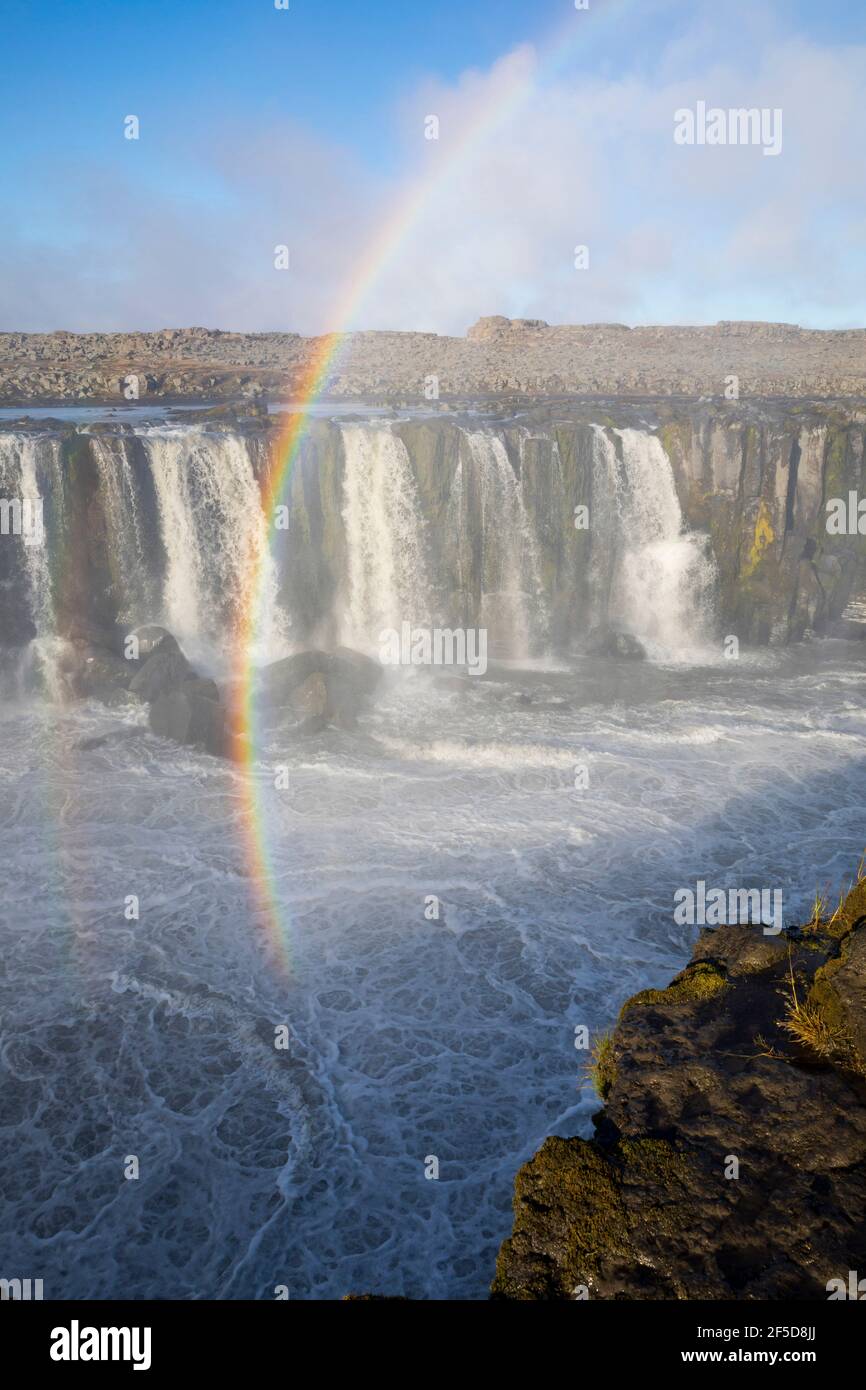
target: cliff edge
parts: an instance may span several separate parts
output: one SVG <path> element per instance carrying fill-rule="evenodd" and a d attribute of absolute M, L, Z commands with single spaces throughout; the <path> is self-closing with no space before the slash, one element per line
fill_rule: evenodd
<path fill-rule="evenodd" d="M 550 1138 L 516 1176 L 513 1232 L 501 1248 L 492 1292 L 494 1299 L 823 1299 L 866 1274 L 866 881 L 861 878 L 832 917 L 818 903 L 811 923 L 773 937 L 758 926 L 725 926 L 702 932 L 689 965 L 666 989 L 642 991 L 625 1003 L 613 1034 L 596 1045 L 594 1076 L 606 1104 L 595 1118 L 593 1140 Z"/>

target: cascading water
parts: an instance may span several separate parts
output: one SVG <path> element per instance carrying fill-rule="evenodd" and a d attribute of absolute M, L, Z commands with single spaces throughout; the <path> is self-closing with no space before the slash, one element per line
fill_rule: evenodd
<path fill-rule="evenodd" d="M 593 546 L 592 579 L 596 618 L 633 634 L 661 656 L 698 648 L 708 639 L 717 571 L 704 536 L 685 532 L 671 464 L 658 437 L 636 429 L 613 430 L 620 448 L 605 428 L 594 426 L 592 529 L 598 543 Z"/>
<path fill-rule="evenodd" d="M 157 596 L 148 563 L 148 545 L 142 521 L 142 504 L 131 455 L 131 440 L 125 437 L 95 436 L 91 439 L 91 452 L 98 468 L 109 544 L 109 556 L 114 582 L 121 597 L 119 617 L 140 623 L 148 619 L 156 610 Z"/>
<path fill-rule="evenodd" d="M 268 525 L 262 509 L 260 490 L 244 439 L 235 435 L 208 433 L 196 428 L 155 428 L 141 434 L 153 477 L 166 563 L 162 592 L 162 617 L 168 627 L 192 653 L 226 651 L 252 602 L 258 602 L 259 616 L 252 652 L 253 659 L 273 660 L 285 653 L 285 619 L 277 604 L 278 574 L 268 544 Z M 258 575 L 260 586 L 259 598 L 251 591 Z"/>
<path fill-rule="evenodd" d="M 485 431 L 464 431 L 472 466 L 475 470 L 480 493 L 483 570 L 480 625 L 490 628 L 492 640 L 502 654 L 519 659 L 544 650 L 548 631 L 548 616 L 543 589 L 538 545 L 525 506 L 521 485 L 512 467 L 503 441 L 495 434 Z"/>
<path fill-rule="evenodd" d="M 49 491 L 53 494 L 52 482 L 56 481 L 57 457 L 57 446 L 54 440 L 13 434 L 0 436 L 0 484 L 12 496 L 33 503 L 39 500 L 43 505 Z M 26 544 L 21 540 L 20 550 L 28 582 L 31 618 L 41 637 L 53 633 L 53 591 L 50 567 L 50 550 L 43 522 L 42 542 Z"/>
<path fill-rule="evenodd" d="M 342 453 L 342 541 L 328 551 L 320 534 L 310 542 L 315 563 L 323 556 L 320 611 L 313 591 L 309 608 L 318 622 L 335 624 L 347 644 L 376 650 L 383 629 L 436 624 L 485 627 L 492 655 L 521 659 L 549 651 L 552 609 L 557 604 L 558 630 L 570 633 L 601 622 L 634 633 L 654 655 L 666 658 L 698 649 L 710 632 L 716 572 L 704 537 L 685 532 L 670 461 L 656 435 L 640 430 L 583 426 L 576 443 L 586 464 L 563 461 L 553 434 L 509 428 L 521 451 L 518 467 L 500 429 L 456 429 L 444 510 L 425 517 L 408 444 L 397 429 L 378 421 L 334 426 L 335 451 Z M 279 604 L 280 576 L 270 548 L 258 481 L 268 440 L 198 425 L 147 425 L 125 432 L 95 431 L 75 446 L 89 461 L 75 477 L 95 480 L 103 525 L 93 532 L 92 575 L 107 588 L 97 596 L 95 626 L 114 608 L 123 623 L 164 622 L 194 658 L 212 664 L 233 647 L 258 574 L 264 599 L 252 656 L 264 662 L 286 652 L 288 617 Z M 0 477 L 7 495 L 45 496 L 46 546 L 13 545 L 5 564 L 39 637 L 28 653 L 31 667 L 45 666 L 56 641 L 52 573 L 64 561 L 64 506 L 79 528 L 90 523 L 81 509 L 82 490 L 66 499 L 62 439 L 12 430 L 0 433 Z M 588 547 L 579 556 L 580 570 L 568 569 L 560 537 L 569 525 L 576 468 L 591 467 L 592 515 Z M 290 571 L 282 598 L 292 604 Z"/>
<path fill-rule="evenodd" d="M 348 591 L 344 624 L 345 641 L 367 647 L 378 645 L 383 629 L 400 630 L 402 622 L 425 626 L 434 622 L 434 603 L 425 555 L 424 527 L 408 453 L 402 440 L 387 427 L 347 425 L 342 428 L 345 463 L 343 517 L 346 538 Z"/>
<path fill-rule="evenodd" d="M 19 564 L 25 577 L 29 615 L 37 636 L 25 649 L 18 676 L 21 685 L 28 686 L 33 678 L 44 686 L 50 698 L 60 699 L 63 693 L 63 683 L 59 665 L 61 644 L 56 636 L 53 580 L 51 566 L 52 543 L 62 530 L 63 506 L 63 487 L 59 445 L 55 439 L 13 433 L 0 435 L 0 486 L 10 497 L 42 506 L 39 536 L 34 531 L 28 544 L 21 538 L 3 538 L 13 540 L 18 548 Z"/>

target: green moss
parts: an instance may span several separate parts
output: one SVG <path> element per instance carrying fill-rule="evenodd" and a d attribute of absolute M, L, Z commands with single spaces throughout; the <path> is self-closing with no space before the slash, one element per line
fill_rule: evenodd
<path fill-rule="evenodd" d="M 500 1250 L 492 1293 L 495 1298 L 526 1300 L 572 1299 L 578 1286 L 586 1286 L 591 1298 L 606 1269 L 637 1259 L 632 1243 L 632 1215 L 623 1190 L 641 1188 L 641 1199 L 636 1208 L 639 1223 L 666 1237 L 682 1234 L 691 1217 L 690 1207 L 682 1199 L 690 1161 L 668 1141 L 650 1138 L 627 1139 L 608 1151 L 590 1140 L 550 1138 L 531 1161 L 519 1171 L 515 1183 L 513 1233 Z M 686 1296 L 677 1286 L 673 1296 Z"/>
<path fill-rule="evenodd" d="M 681 1005 L 712 998 L 726 988 L 726 977 L 720 966 L 713 962 L 701 961 L 690 965 L 664 989 L 650 989 L 642 991 L 628 999 L 623 1006 L 620 1015 L 621 1020 L 630 1008 L 651 1005 Z"/>
<path fill-rule="evenodd" d="M 849 483 L 847 464 L 848 448 L 848 439 L 847 430 L 832 426 L 828 428 L 825 458 L 824 489 L 824 499 L 844 495 Z M 826 528 L 821 529 L 821 540 L 826 539 Z"/>
<path fill-rule="evenodd" d="M 617 1148 L 625 1164 L 636 1169 L 644 1181 L 667 1185 L 682 1182 L 689 1169 L 688 1159 L 668 1141 L 657 1139 L 642 1138 L 638 1139 L 623 1139 Z"/>
<path fill-rule="evenodd" d="M 618 1172 L 593 1142 L 548 1138 L 536 1156 L 518 1172 L 515 1183 L 513 1235 L 501 1247 L 491 1291 L 494 1297 L 524 1300 L 572 1298 L 577 1285 L 593 1286 L 602 1260 L 612 1254 L 625 1255 L 628 1245 L 628 1224 L 618 1182 Z"/>
<path fill-rule="evenodd" d="M 659 437 L 666 454 L 673 460 L 675 456 L 688 458 L 691 447 L 691 428 L 689 420 L 677 420 L 664 423 L 659 432 Z"/>
<path fill-rule="evenodd" d="M 827 924 L 825 929 L 835 936 L 840 937 L 848 934 L 858 920 L 866 915 L 866 877 L 858 881 L 848 893 L 833 921 Z"/>

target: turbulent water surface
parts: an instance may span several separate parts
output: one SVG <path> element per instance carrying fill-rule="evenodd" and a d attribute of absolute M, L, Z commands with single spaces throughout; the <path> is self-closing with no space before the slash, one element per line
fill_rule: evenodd
<path fill-rule="evenodd" d="M 4 1069 L 0 1267 L 44 1279 L 46 1297 L 269 1297 L 284 1283 L 295 1298 L 363 1291 L 483 1298 L 500 1241 L 509 1230 L 512 1176 L 548 1132 L 586 1132 L 595 1102 L 582 1080 L 574 1026 L 606 1027 L 629 992 L 665 982 L 689 955 L 691 930 L 673 925 L 673 891 L 702 877 L 711 885 L 784 887 L 786 920 L 796 919 L 820 880 L 841 885 L 863 848 L 854 835 L 862 802 L 863 670 L 843 644 L 826 643 L 707 667 L 616 667 L 590 661 L 568 669 L 494 670 L 451 691 L 422 675 L 393 679 L 362 731 L 289 744 L 275 726 L 254 772 L 271 832 L 276 891 L 286 913 L 282 942 L 254 909 L 240 823 L 241 771 L 150 737 L 140 708 L 7 704 L 2 713 L 0 821 L 5 871 L 0 986 Z M 273 762 L 290 763 L 290 789 L 273 788 Z M 442 900 L 439 920 L 424 917 L 429 894 Z M 287 1024 L 289 1049 L 274 1048 L 274 1029 Z M 588 767 L 589 787 L 575 790 L 575 766 Z M 125 901 L 139 898 L 140 920 L 126 920 Z M 135 1155 L 141 1176 L 127 1182 L 123 1166 Z M 428 1157 L 439 1158 L 439 1180 L 424 1178 Z M 110 730 L 104 745 L 81 745 Z"/>

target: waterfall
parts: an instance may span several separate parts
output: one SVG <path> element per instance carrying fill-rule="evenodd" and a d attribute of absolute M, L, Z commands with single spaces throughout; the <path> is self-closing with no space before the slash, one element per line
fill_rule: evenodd
<path fill-rule="evenodd" d="M 277 605 L 278 574 L 268 543 L 268 524 L 263 512 L 260 490 L 246 444 L 243 437 L 206 432 L 199 428 L 158 428 L 143 431 L 141 436 L 152 472 L 166 563 L 162 589 L 162 620 L 192 654 L 211 656 L 215 650 L 225 653 L 239 632 L 252 602 L 258 606 L 258 622 L 251 653 L 255 659 L 272 660 L 284 653 L 286 641 L 284 618 Z M 257 596 L 252 588 L 256 574 L 261 587 Z"/>
<path fill-rule="evenodd" d="M 342 457 L 342 494 L 336 508 L 314 471 L 305 479 L 282 592 L 303 590 L 305 631 L 337 626 L 345 643 L 375 651 L 383 629 L 434 625 L 484 627 L 492 656 L 522 659 L 546 653 L 555 616 L 558 642 L 595 622 L 632 632 L 657 656 L 698 647 L 710 629 L 716 574 L 705 537 L 685 531 L 670 461 L 656 435 L 637 429 L 578 425 L 573 450 L 561 457 L 552 431 L 447 426 L 431 454 L 419 436 L 419 455 L 439 471 L 415 475 L 409 424 L 404 429 L 379 421 L 334 423 L 326 444 L 330 462 Z M 39 634 L 30 659 L 43 665 L 56 638 L 55 597 L 59 622 L 92 616 L 93 624 L 162 622 L 196 661 L 218 666 L 243 636 L 251 607 L 259 614 L 250 655 L 259 662 L 276 659 L 288 650 L 288 616 L 278 601 L 282 587 L 258 484 L 271 438 L 200 424 L 149 424 L 56 438 L 47 433 L 0 430 L 0 485 L 8 498 L 44 498 L 45 545 L 25 545 L 18 536 L 0 551 L 0 619 L 27 638 L 30 617 Z M 579 495 L 590 503 L 590 529 L 580 546 L 570 546 L 572 500 Z M 64 479 L 65 450 L 71 458 L 75 493 Z M 71 593 L 70 563 L 81 591 Z"/>
<path fill-rule="evenodd" d="M 58 474 L 58 448 L 55 440 L 16 434 L 1 434 L 0 439 L 0 487 L 12 497 L 33 502 L 40 499 L 44 504 L 47 496 L 53 497 Z M 53 634 L 54 620 L 53 589 L 50 566 L 49 536 L 44 533 L 42 543 L 20 544 L 23 569 L 26 573 L 30 616 L 40 636 Z"/>
<path fill-rule="evenodd" d="M 93 435 L 90 447 L 99 474 L 108 539 L 110 564 L 114 583 L 120 596 L 119 616 L 126 621 L 141 624 L 154 616 L 157 598 L 147 559 L 148 548 L 142 520 L 142 503 L 131 457 L 131 441 L 125 437 L 110 437 Z"/>
<path fill-rule="evenodd" d="M 480 625 L 490 628 L 492 640 L 502 653 L 519 659 L 544 650 L 548 631 L 548 615 L 543 588 L 538 544 L 524 502 L 521 484 L 512 467 L 503 441 L 495 434 L 485 431 L 463 431 L 480 494 L 482 563 L 483 567 Z"/>
<path fill-rule="evenodd" d="M 595 618 L 634 634 L 661 655 L 698 647 L 709 637 L 716 573 L 705 536 L 684 532 L 683 519 L 670 462 L 658 437 L 636 429 L 613 430 L 620 448 L 606 429 L 594 425 L 592 504 L 593 561 L 592 578 L 596 604 Z"/>
<path fill-rule="evenodd" d="M 62 530 L 63 486 L 59 444 L 54 438 L 3 432 L 0 436 L 0 490 L 11 498 L 43 503 L 41 539 L 27 544 L 16 538 L 19 572 L 24 579 L 29 617 L 36 630 L 36 637 L 24 651 L 17 675 L 21 685 L 27 687 L 33 679 L 44 686 L 51 698 L 60 699 L 64 691 L 60 661 L 62 644 L 55 633 L 54 586 L 51 567 L 52 541 L 56 542 Z M 3 536 L 0 542 L 8 545 L 10 538 Z"/>
<path fill-rule="evenodd" d="M 355 645 L 376 646 L 383 629 L 399 630 L 404 621 L 414 625 L 430 625 L 434 620 L 434 606 L 425 554 L 424 530 L 414 477 L 405 443 L 386 426 L 344 425 L 341 430 L 345 456 L 343 516 L 346 537 L 348 593 L 344 640 Z"/>

